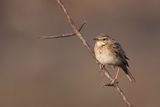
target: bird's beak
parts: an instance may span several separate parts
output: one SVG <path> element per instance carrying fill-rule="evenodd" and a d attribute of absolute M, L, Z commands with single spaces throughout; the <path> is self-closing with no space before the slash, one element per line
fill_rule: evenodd
<path fill-rule="evenodd" d="M 93 40 L 99 40 L 97 38 L 93 38 Z"/>

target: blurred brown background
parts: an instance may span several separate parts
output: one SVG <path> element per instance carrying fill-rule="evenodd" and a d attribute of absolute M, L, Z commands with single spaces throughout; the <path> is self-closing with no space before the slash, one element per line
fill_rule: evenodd
<path fill-rule="evenodd" d="M 0 107 L 125 107 L 124 103 L 120 97 L 113 88 L 103 87 L 103 84 L 109 81 L 102 75 L 104 74 L 98 72 L 98 67 L 87 50 L 76 37 L 72 37 L 63 39 L 49 40 L 40 39 L 39 36 L 60 34 L 67 33 L 72 31 L 62 11 L 55 1 L 57 0 L 0 0 L 0 79 Z M 91 39 L 100 33 L 107 33 L 118 40 L 122 45 L 130 59 L 130 70 L 138 81 L 134 84 L 130 84 L 123 72 L 119 75 L 120 84 L 135 107 L 160 107 L 160 76 L 160 71 L 159 69 L 160 61 L 160 0 L 79 0 L 63 0 L 66 6 L 69 10 L 78 27 L 86 20 L 87 24 L 82 31 L 83 34 L 93 48 L 95 42 Z"/>

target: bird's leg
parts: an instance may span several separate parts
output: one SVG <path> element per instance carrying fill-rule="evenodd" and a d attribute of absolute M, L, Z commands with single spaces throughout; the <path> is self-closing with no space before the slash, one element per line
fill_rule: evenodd
<path fill-rule="evenodd" d="M 104 69 L 105 65 L 101 64 L 99 64 L 100 70 L 101 71 Z"/>
<path fill-rule="evenodd" d="M 114 78 L 111 82 L 111 84 L 117 83 L 117 79 L 119 74 L 119 70 L 120 70 L 118 66 L 118 70 L 117 68 L 116 74 Z"/>
<path fill-rule="evenodd" d="M 115 86 L 113 85 L 118 84 L 117 77 L 118 79 L 119 71 L 120 71 L 119 66 L 116 72 L 116 74 L 114 78 L 111 82 L 111 83 L 104 85 L 107 86 Z"/>

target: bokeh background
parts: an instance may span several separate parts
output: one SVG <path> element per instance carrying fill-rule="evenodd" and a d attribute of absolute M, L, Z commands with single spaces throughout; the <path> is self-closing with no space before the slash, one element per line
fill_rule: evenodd
<path fill-rule="evenodd" d="M 121 98 L 112 87 L 104 87 L 103 84 L 109 82 L 102 73 L 98 72 L 98 67 L 97 65 L 87 50 L 81 43 L 79 39 L 75 37 L 57 39 L 55 40 L 49 40 L 38 38 L 41 36 L 54 35 L 72 32 L 72 31 L 62 11 L 56 1 L 57 0 L 0 0 L 0 79 L 0 107 L 125 107 L 125 105 Z M 159 78 L 160 72 L 159 68 L 160 64 L 160 0 L 80 0 L 63 0 L 70 13 L 78 27 L 84 22 L 84 19 L 88 24 L 83 28 L 82 33 L 91 46 L 92 48 L 94 45 L 94 41 L 92 40 L 98 33 L 106 33 L 117 39 L 122 45 L 130 59 L 130 70 L 136 78 L 136 83 L 132 84 L 129 82 L 122 71 L 119 77 L 120 85 L 124 90 L 132 104 L 136 107 L 160 107 L 160 76 Z"/>

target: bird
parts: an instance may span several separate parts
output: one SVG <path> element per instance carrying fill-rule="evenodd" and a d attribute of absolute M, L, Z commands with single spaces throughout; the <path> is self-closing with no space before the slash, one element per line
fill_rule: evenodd
<path fill-rule="evenodd" d="M 95 39 L 94 37 L 95 42 L 94 51 L 96 59 L 100 62 L 100 69 L 103 69 L 103 67 L 108 66 L 112 66 L 114 68 L 118 68 L 116 74 L 114 78 L 111 82 L 111 84 L 114 84 L 118 77 L 118 76 L 120 69 L 121 68 L 124 72 L 128 78 L 131 82 L 135 82 L 135 79 L 129 70 L 129 66 L 128 62 L 129 58 L 127 57 L 125 52 L 119 42 L 118 42 L 114 39 L 108 35 L 106 34 L 99 34 Z"/>

